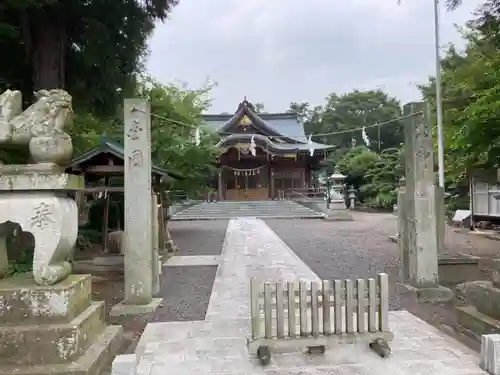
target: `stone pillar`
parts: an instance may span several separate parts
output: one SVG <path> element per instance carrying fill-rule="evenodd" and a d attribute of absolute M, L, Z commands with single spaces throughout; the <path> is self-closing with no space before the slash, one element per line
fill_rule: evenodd
<path fill-rule="evenodd" d="M 399 186 L 397 194 L 397 206 L 398 228 L 397 240 L 399 248 L 401 258 L 402 268 L 402 277 L 401 279 L 405 282 L 409 281 L 409 247 L 407 225 L 406 214 L 407 216 L 406 204 L 405 199 L 406 185 L 406 181 L 404 177 L 399 180 Z"/>
<path fill-rule="evenodd" d="M 445 249 L 445 242 L 446 226 L 445 215 L 444 192 L 444 188 L 437 186 L 435 188 L 435 194 L 436 204 L 435 202 L 436 210 L 437 239 L 438 243 L 438 253 L 444 253 Z"/>
<path fill-rule="evenodd" d="M 151 197 L 152 205 L 152 247 L 152 255 L 153 262 L 152 271 L 152 291 L 154 295 L 159 293 L 160 289 L 160 281 L 159 276 L 161 268 L 159 256 L 159 236 L 158 205 L 158 197 L 154 192 Z"/>
<path fill-rule="evenodd" d="M 220 170 L 218 174 L 218 194 L 217 199 L 218 201 L 222 201 L 224 199 L 223 196 L 223 181 L 222 170 Z"/>
<path fill-rule="evenodd" d="M 276 197 L 275 190 L 275 185 L 274 168 L 272 167 L 270 167 L 270 179 L 271 193 L 271 197 L 269 198 L 273 199 Z"/>
<path fill-rule="evenodd" d="M 405 116 L 415 112 L 420 114 L 409 117 L 405 124 L 404 132 L 405 136 L 405 169 L 406 185 L 405 202 L 406 218 L 406 225 L 408 241 L 408 265 L 409 283 L 413 286 L 419 288 L 430 288 L 438 285 L 438 263 L 437 259 L 438 249 L 436 213 L 436 197 L 433 150 L 433 143 L 430 120 L 430 108 L 427 103 L 408 103 L 402 108 Z"/>
<path fill-rule="evenodd" d="M 152 204 L 151 199 L 152 195 L 151 182 L 151 128 L 150 107 L 148 101 L 141 99 L 125 99 L 124 108 L 124 158 L 125 168 L 124 172 L 125 216 L 125 262 L 124 266 L 125 276 L 125 304 L 134 305 L 147 305 L 152 301 L 153 289 L 153 254 L 151 250 L 152 242 Z"/>
<path fill-rule="evenodd" d="M 160 257 L 166 252 L 165 243 L 165 235 L 164 231 L 165 221 L 165 201 L 164 197 L 165 193 L 164 189 L 159 188 L 159 192 L 157 197 L 159 206 L 158 213 L 158 253 Z"/>

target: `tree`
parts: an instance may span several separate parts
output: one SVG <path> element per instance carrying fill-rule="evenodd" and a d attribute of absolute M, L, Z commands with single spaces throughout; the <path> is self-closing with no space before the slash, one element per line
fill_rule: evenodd
<path fill-rule="evenodd" d="M 338 160 L 336 164 L 347 177 L 345 183 L 352 186 L 358 190 L 358 199 L 367 206 L 374 208 L 391 209 L 397 200 L 396 189 L 399 182 L 399 178 L 404 175 L 402 150 L 393 148 L 384 150 L 379 154 L 374 152 L 363 146 L 359 146 L 349 150 Z"/>
<path fill-rule="evenodd" d="M 215 144 L 217 140 L 215 135 L 204 131 L 201 132 L 201 142 L 199 146 L 194 143 L 193 134 L 198 126 L 201 113 L 206 110 L 210 103 L 206 97 L 211 87 L 206 87 L 199 90 L 189 90 L 173 85 L 163 85 L 147 77 L 142 79 L 138 86 L 137 96 L 150 100 L 152 115 L 151 133 L 152 145 L 152 159 L 158 165 L 175 171 L 184 176 L 184 180 L 177 181 L 170 188 L 191 192 L 198 192 L 206 187 L 217 170 L 215 164 L 218 153 Z"/>
<path fill-rule="evenodd" d="M 487 1 L 480 9 L 477 14 L 477 18 L 469 23 L 464 33 L 467 43 L 467 47 L 464 53 L 458 53 L 452 45 L 441 62 L 442 70 L 444 135 L 446 158 L 446 176 L 456 184 L 463 180 L 467 169 L 481 167 L 494 167 L 500 165 L 500 130 L 497 125 L 500 118 L 499 108 L 500 96 L 500 84 L 497 78 L 497 73 L 500 67 L 500 54 L 497 50 L 500 46 L 500 17 L 499 6 L 496 1 Z M 435 100 L 435 80 L 431 77 L 428 84 L 421 87 L 424 97 L 434 104 Z"/>
<path fill-rule="evenodd" d="M 301 121 L 302 121 L 306 120 L 309 114 L 309 103 L 305 102 L 297 103 L 299 102 L 291 102 L 289 105 L 289 110 L 288 108 L 287 112 L 296 113 Z"/>
<path fill-rule="evenodd" d="M 71 64 L 85 56 L 89 58 L 87 49 L 91 49 L 95 52 L 94 59 L 82 60 L 82 65 L 96 73 L 101 73 L 106 70 L 94 61 L 96 57 L 103 65 L 111 57 L 109 64 L 118 63 L 115 68 L 121 71 L 122 75 L 134 70 L 127 63 L 133 65 L 144 51 L 146 38 L 153 27 L 153 20 L 164 20 L 178 0 L 121 0 L 117 1 L 93 0 L 4 0 L 0 6 L 0 45 L 15 45 L 14 54 L 19 60 L 20 65 L 15 68 L 17 75 L 31 71 L 31 85 L 33 89 L 49 88 L 66 88 L 66 78 L 71 76 L 68 71 L 74 74 L 81 66 L 71 70 Z M 128 59 L 114 58 L 114 54 L 119 48 L 121 57 L 127 53 L 134 56 L 132 62 Z M 141 34 L 142 39 L 135 47 L 126 41 L 132 35 L 131 41 L 137 41 L 137 35 Z M 91 74 L 84 77 L 88 80 L 90 76 L 99 80 Z M 112 84 L 110 90 L 117 89 Z M 21 48 L 25 54 L 22 58 Z M 87 74 L 91 72 L 85 71 L 81 74 Z M 97 53 L 101 53 L 100 60 Z M 112 48 L 108 53 L 107 48 Z"/>
<path fill-rule="evenodd" d="M 258 102 L 253 104 L 254 108 L 254 111 L 257 113 L 262 113 L 266 110 L 263 108 L 265 108 L 264 104 L 260 102 Z"/>
<path fill-rule="evenodd" d="M 364 126 L 369 126 L 388 121 L 396 120 L 390 124 L 379 127 L 370 127 L 365 130 L 372 143 L 370 147 L 379 150 L 394 147 L 398 147 L 403 140 L 402 123 L 398 119 L 401 115 L 400 103 L 394 98 L 379 90 L 362 91 L 356 90 L 342 95 L 333 93 L 328 96 L 325 105 L 315 107 L 311 109 L 308 103 L 291 103 L 289 111 L 298 113 L 303 120 L 306 133 L 319 134 L 340 132 L 340 134 L 328 135 L 314 137 L 315 141 L 336 145 L 342 148 L 351 148 L 353 138 L 358 145 L 363 143 L 360 129 Z M 349 131 L 356 128 L 356 131 Z"/>

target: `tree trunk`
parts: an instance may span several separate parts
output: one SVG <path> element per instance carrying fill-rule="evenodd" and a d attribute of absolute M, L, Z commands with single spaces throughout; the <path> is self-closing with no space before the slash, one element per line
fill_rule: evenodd
<path fill-rule="evenodd" d="M 33 77 L 33 90 L 48 89 L 63 89 L 65 86 L 65 66 L 68 38 L 66 26 L 65 22 L 60 18 L 53 15 L 50 18 L 45 11 L 42 16 L 30 23 L 29 34 L 25 36 L 25 40 L 30 40 L 30 46 L 29 51 L 32 65 Z"/>

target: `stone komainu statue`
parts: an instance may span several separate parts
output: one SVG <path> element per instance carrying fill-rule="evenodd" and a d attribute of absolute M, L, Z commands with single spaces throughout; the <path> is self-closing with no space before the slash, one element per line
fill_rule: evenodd
<path fill-rule="evenodd" d="M 69 161 L 72 155 L 73 149 L 70 136 L 64 132 L 64 128 L 71 120 L 73 112 L 72 107 L 72 97 L 64 90 L 56 89 L 52 90 L 41 90 L 34 93 L 37 101 L 22 112 L 22 95 L 20 91 L 7 90 L 0 97 L 0 144 L 9 144 L 29 146 L 30 153 L 35 163 L 52 163 L 58 165 L 63 165 Z"/>
<path fill-rule="evenodd" d="M 21 91 L 8 90 L 0 95 L 0 145 L 10 145 L 9 150 L 13 147 L 28 147 L 32 164 L 14 165 L 0 165 L 0 278 L 7 274 L 8 263 L 5 239 L 9 233 L 9 222 L 18 223 L 24 232 L 30 232 L 34 237 L 35 246 L 33 260 L 33 277 L 38 284 L 53 284 L 67 277 L 71 271 L 71 266 L 67 261 L 74 247 L 78 231 L 78 211 L 75 201 L 67 196 L 68 191 L 81 189 L 83 185 L 81 176 L 65 174 L 64 167 L 71 158 L 73 149 L 70 136 L 64 132 L 65 126 L 70 123 L 72 116 L 72 98 L 65 90 L 41 90 L 35 93 L 36 102 L 23 111 Z"/>

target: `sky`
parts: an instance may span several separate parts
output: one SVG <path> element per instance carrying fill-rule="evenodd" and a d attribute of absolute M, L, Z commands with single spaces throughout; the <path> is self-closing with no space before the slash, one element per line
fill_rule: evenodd
<path fill-rule="evenodd" d="M 213 103 L 209 113 L 234 112 L 245 96 L 249 101 L 263 103 L 267 112 L 284 112 L 292 101 L 321 105 L 330 92 L 340 94 L 354 90 L 382 89 L 403 103 L 421 98 L 415 84 L 425 82 L 435 69 L 433 0 L 402 0 L 401 5 L 393 0 L 180 0 L 180 4 L 173 11 L 169 20 L 157 26 L 149 43 L 150 55 L 147 65 L 148 72 L 162 83 L 182 83 L 191 88 L 200 88 L 208 82 L 218 83 L 211 93 Z M 466 0 L 464 5 L 455 12 L 440 11 L 441 47 L 445 47 L 448 43 L 464 46 L 456 26 L 465 24 L 481 0 Z"/>

